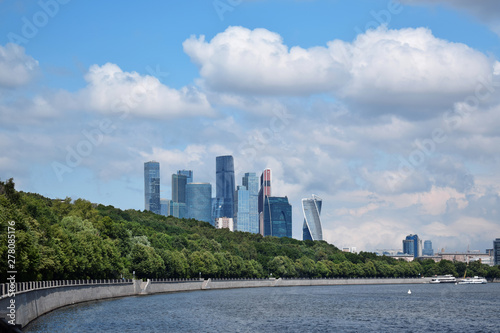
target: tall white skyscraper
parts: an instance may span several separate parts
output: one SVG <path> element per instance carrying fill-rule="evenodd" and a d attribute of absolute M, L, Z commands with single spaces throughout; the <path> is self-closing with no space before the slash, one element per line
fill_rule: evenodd
<path fill-rule="evenodd" d="M 304 217 L 303 232 L 303 240 L 323 240 L 322 229 L 321 221 L 320 216 L 322 204 L 322 199 L 317 196 L 316 197 L 313 193 L 312 198 L 308 198 L 302 199 L 302 205 Z"/>

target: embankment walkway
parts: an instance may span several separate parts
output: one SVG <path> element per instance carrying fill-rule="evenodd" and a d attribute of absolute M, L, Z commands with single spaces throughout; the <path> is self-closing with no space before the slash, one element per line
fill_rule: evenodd
<path fill-rule="evenodd" d="M 325 279 L 272 279 L 148 279 L 145 283 L 141 280 L 76 280 L 23 282 L 15 284 L 15 291 L 13 285 L 5 284 L 0 284 L 0 317 L 23 327 L 31 321 L 44 314 L 58 308 L 82 302 L 111 298 L 162 293 L 201 290 L 241 288 L 274 287 L 346 285 L 391 284 L 415 284 L 428 283 L 431 278 L 359 278 L 345 279 L 341 278 Z"/>

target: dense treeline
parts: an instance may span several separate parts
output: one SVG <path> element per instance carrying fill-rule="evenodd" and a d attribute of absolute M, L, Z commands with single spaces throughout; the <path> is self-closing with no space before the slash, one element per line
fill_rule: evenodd
<path fill-rule="evenodd" d="M 8 247 L 7 228 L 10 221 L 15 222 L 16 234 L 15 250 L 17 281 L 42 280 L 117 278 L 123 277 L 130 278 L 134 270 L 137 277 L 162 278 L 185 278 L 202 276 L 234 278 L 243 277 L 267 277 L 271 274 L 276 277 L 409 277 L 448 274 L 463 276 L 466 269 L 468 276 L 479 275 L 489 277 L 500 277 L 500 269 L 475 262 L 468 265 L 444 260 L 438 263 L 431 260 L 409 263 L 364 252 L 358 254 L 346 253 L 323 241 L 300 241 L 288 238 L 265 237 L 255 234 L 216 229 L 206 222 L 159 216 L 152 213 L 129 210 L 124 211 L 111 206 L 95 205 L 81 199 L 52 200 L 36 194 L 16 192 L 12 179 L 5 182 L 0 182 L 0 220 L 1 226 L 0 255 L 7 262 Z M 0 274 L 4 282 L 8 265 L 0 265 Z"/>

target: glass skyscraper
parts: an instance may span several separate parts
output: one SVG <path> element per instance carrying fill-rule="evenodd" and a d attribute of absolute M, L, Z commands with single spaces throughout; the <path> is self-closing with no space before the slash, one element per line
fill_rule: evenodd
<path fill-rule="evenodd" d="M 216 198 L 222 199 L 222 207 L 220 211 L 221 216 L 216 216 L 216 218 L 222 217 L 226 217 L 233 218 L 234 214 L 234 200 L 235 188 L 234 165 L 233 157 L 229 155 L 227 156 L 220 156 L 216 157 Z"/>
<path fill-rule="evenodd" d="M 260 180 L 260 189 L 258 195 L 258 202 L 259 224 L 259 233 L 264 236 L 264 213 L 263 215 L 264 204 L 267 199 L 266 198 L 271 196 L 271 169 L 265 169 L 261 175 Z"/>
<path fill-rule="evenodd" d="M 169 211 L 170 203 L 169 205 L 170 200 L 161 198 L 160 200 L 161 214 L 161 215 L 166 216 L 170 216 Z"/>
<path fill-rule="evenodd" d="M 179 175 L 183 175 L 187 177 L 187 183 L 192 183 L 193 181 L 193 171 L 191 170 L 178 170 L 177 173 Z"/>
<path fill-rule="evenodd" d="M 493 251 L 494 261 L 494 265 L 500 265 L 500 238 L 496 238 L 493 243 Z"/>
<path fill-rule="evenodd" d="M 212 222 L 210 222 L 214 225 L 215 225 L 215 221 L 222 216 L 223 198 L 212 198 L 211 201 Z"/>
<path fill-rule="evenodd" d="M 246 200 L 246 194 L 241 194 L 244 196 L 243 201 L 249 206 L 245 206 L 240 209 L 239 207 L 242 205 L 238 197 L 239 187 L 236 195 L 235 196 L 235 226 L 236 230 L 240 231 L 244 231 L 254 233 L 259 233 L 259 223 L 258 200 L 259 184 L 259 180 L 255 173 L 246 173 L 242 179 L 242 191 L 247 191 L 248 196 L 248 200 Z M 248 216 L 244 215 L 245 223 L 245 227 L 238 225 L 237 221 L 241 213 L 243 209 Z"/>
<path fill-rule="evenodd" d="M 144 163 L 144 180 L 145 202 L 145 209 L 157 214 L 161 214 L 160 195 L 160 167 L 159 162 L 151 161 Z"/>
<path fill-rule="evenodd" d="M 186 175 L 172 174 L 172 200 L 173 202 L 182 203 L 186 203 L 186 193 L 187 177 Z"/>
<path fill-rule="evenodd" d="M 317 196 L 313 195 L 311 199 L 302 199 L 302 205 L 304 217 L 303 232 L 303 240 L 323 240 L 322 233 L 322 227 L 320 217 L 321 210 L 322 204 L 322 199 Z"/>
<path fill-rule="evenodd" d="M 212 210 L 211 212 L 212 204 L 212 188 L 211 184 L 207 183 L 190 183 L 186 185 L 186 198 L 187 214 L 187 218 L 192 218 L 197 220 L 202 221 L 208 222 L 214 225 L 214 221 L 212 219 Z"/>
<path fill-rule="evenodd" d="M 416 258 L 422 256 L 422 240 L 416 235 L 411 234 L 407 236 L 406 237 L 406 238 L 403 242 L 403 253 L 413 255 L 415 259 Z"/>
<path fill-rule="evenodd" d="M 429 240 L 425 240 L 424 243 L 424 247 L 422 251 L 422 253 L 423 255 L 432 256 L 434 255 L 434 251 L 432 247 L 432 242 Z"/>
<path fill-rule="evenodd" d="M 292 238 L 292 207 L 289 203 L 287 197 L 266 197 L 263 210 L 264 230 L 264 236 L 288 237 Z"/>
<path fill-rule="evenodd" d="M 249 232 L 250 227 L 249 222 L 250 215 L 249 212 L 250 207 L 249 200 L 249 192 L 245 186 L 238 186 L 235 196 L 234 209 L 234 226 L 235 230 L 240 231 Z"/>
<path fill-rule="evenodd" d="M 172 200 L 168 200 L 167 206 L 168 212 L 167 216 L 168 215 L 173 216 L 179 218 L 187 218 L 187 207 L 186 203 L 183 203 L 175 202 Z M 163 210 L 163 205 L 162 208 Z"/>

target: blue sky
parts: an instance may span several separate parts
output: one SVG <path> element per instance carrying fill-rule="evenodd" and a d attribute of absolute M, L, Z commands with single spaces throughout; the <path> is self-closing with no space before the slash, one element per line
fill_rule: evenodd
<path fill-rule="evenodd" d="M 20 190 L 35 192 L 52 197 L 78 197 L 123 208 L 143 209 L 143 162 L 152 159 L 161 161 L 162 197 L 170 198 L 170 175 L 178 169 L 194 169 L 195 180 L 215 182 L 215 156 L 231 153 L 235 158 L 238 185 L 244 172 L 260 172 L 268 166 L 273 170 L 273 195 L 287 195 L 294 208 L 294 238 L 301 238 L 302 215 L 299 199 L 315 194 L 323 198 L 324 239 L 340 247 L 351 246 L 364 250 L 401 247 L 401 239 L 412 232 L 433 241 L 435 247 L 453 251 L 489 248 L 500 229 L 499 184 L 500 40 L 500 4 L 493 0 L 471 2 L 466 0 L 340 1 L 257 0 L 108 2 L 51 0 L 37 2 L 0 0 L 0 179 L 14 178 Z"/>

